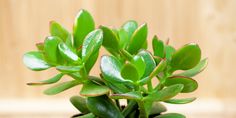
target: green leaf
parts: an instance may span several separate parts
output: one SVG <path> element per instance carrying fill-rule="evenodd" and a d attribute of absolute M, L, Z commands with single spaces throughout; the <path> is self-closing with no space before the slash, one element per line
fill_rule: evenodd
<path fill-rule="evenodd" d="M 161 112 L 166 112 L 167 110 L 167 108 L 162 104 L 158 102 L 154 102 L 152 105 L 151 109 L 150 110 L 149 115 L 153 115 L 163 113 Z"/>
<path fill-rule="evenodd" d="M 125 84 L 118 82 L 120 83 L 116 82 L 111 82 L 105 81 L 106 85 L 107 86 L 113 91 L 116 93 L 126 93 L 130 91 L 131 90 L 124 85 Z"/>
<path fill-rule="evenodd" d="M 64 43 L 61 42 L 58 46 L 60 53 L 63 57 L 69 61 L 74 62 L 79 62 L 77 63 L 81 62 L 80 58 L 79 58 L 75 52 L 74 52 L 72 48 L 68 46 Z"/>
<path fill-rule="evenodd" d="M 172 57 L 172 56 L 175 52 L 176 51 L 175 48 L 169 45 L 166 45 L 165 48 L 165 58 L 170 61 Z"/>
<path fill-rule="evenodd" d="M 37 46 L 38 51 L 42 51 L 43 53 L 44 49 L 44 43 L 42 42 L 38 43 L 36 43 L 36 48 Z"/>
<path fill-rule="evenodd" d="M 173 54 L 172 59 L 170 65 L 171 63 L 172 68 L 174 68 L 176 70 L 187 70 L 192 68 L 196 66 L 199 62 L 201 58 L 201 51 L 198 45 L 194 43 L 189 43 L 191 44 L 188 44 L 179 49 Z"/>
<path fill-rule="evenodd" d="M 56 66 L 56 69 L 64 73 L 69 73 L 76 72 L 80 71 L 83 66 Z"/>
<path fill-rule="evenodd" d="M 95 29 L 95 25 L 94 21 L 92 17 L 88 11 L 81 9 L 83 10 L 80 10 L 75 19 L 73 30 L 74 40 L 75 47 L 79 48 L 82 44 L 84 42 L 84 38 L 85 38 L 87 34 Z"/>
<path fill-rule="evenodd" d="M 51 67 L 47 62 L 45 62 L 42 52 L 32 51 L 30 52 L 26 52 L 28 53 L 24 54 L 23 59 L 23 63 L 30 69 L 36 71 L 45 70 Z"/>
<path fill-rule="evenodd" d="M 81 84 L 81 82 L 74 80 L 65 82 L 62 83 L 57 85 L 45 90 L 44 93 L 44 94 L 49 95 L 54 95 L 62 92 L 75 86 L 79 84 Z"/>
<path fill-rule="evenodd" d="M 161 61 L 155 68 L 149 76 L 151 77 L 149 78 L 152 78 L 157 75 L 167 67 L 167 61 L 165 60 L 161 60 Z"/>
<path fill-rule="evenodd" d="M 91 81 L 89 81 L 85 83 L 84 84 L 80 92 L 81 95 L 84 96 L 90 97 L 99 96 L 106 94 L 109 92 L 109 88 L 105 86 L 96 84 Z"/>
<path fill-rule="evenodd" d="M 92 113 L 87 113 L 89 114 L 85 114 L 81 116 L 74 116 L 71 118 L 96 118 L 96 116 Z"/>
<path fill-rule="evenodd" d="M 103 35 L 102 31 L 103 30 L 97 29 L 91 32 L 85 37 L 82 48 L 82 59 L 85 63 L 88 59 L 88 57 L 89 59 L 91 55 L 98 53 L 99 50 L 102 44 L 103 39 Z"/>
<path fill-rule="evenodd" d="M 124 118 L 119 110 L 115 105 L 111 99 L 110 99 L 105 95 L 101 96 L 93 97 L 88 97 L 86 102 L 89 109 L 92 113 L 99 117 L 106 118 Z"/>
<path fill-rule="evenodd" d="M 106 48 L 108 48 L 118 51 L 119 49 L 119 42 L 118 38 L 114 32 L 110 29 L 109 28 L 104 26 L 100 26 L 100 30 L 101 28 L 103 32 L 103 41 L 102 45 Z"/>
<path fill-rule="evenodd" d="M 45 58 L 50 64 L 54 65 L 58 64 L 59 61 L 58 61 L 60 58 L 60 54 L 58 49 L 58 45 L 61 41 L 61 39 L 55 36 L 50 36 L 46 38 L 44 42 L 44 50 Z"/>
<path fill-rule="evenodd" d="M 105 80 L 112 83 L 114 82 L 116 83 L 121 82 L 123 83 L 128 81 L 126 80 L 125 80 L 122 78 L 120 73 L 122 65 L 121 64 L 118 59 L 112 56 L 102 56 L 101 61 L 101 63 L 100 67 Z"/>
<path fill-rule="evenodd" d="M 86 71 L 88 74 L 96 62 L 99 55 L 99 52 L 96 53 L 90 56 L 85 64 Z"/>
<path fill-rule="evenodd" d="M 65 42 L 67 38 L 70 34 L 65 28 L 55 21 L 51 21 L 50 24 L 50 33 L 52 36 L 56 36 L 63 40 Z"/>
<path fill-rule="evenodd" d="M 125 64 L 121 70 L 121 76 L 125 79 L 130 80 L 134 82 L 135 82 L 139 80 L 139 75 L 138 71 L 133 64 L 128 63 L 126 64 Z"/>
<path fill-rule="evenodd" d="M 168 114 L 164 114 L 154 117 L 155 118 L 187 118 L 183 115 L 178 113 L 166 113 Z"/>
<path fill-rule="evenodd" d="M 146 67 L 144 60 L 141 56 L 137 55 L 133 57 L 130 63 L 133 64 L 136 69 L 138 73 L 138 78 L 141 78 L 143 75 L 145 71 L 145 67 Z"/>
<path fill-rule="evenodd" d="M 142 78 L 144 78 L 148 76 L 148 74 L 149 76 L 151 72 L 155 69 L 156 65 L 155 61 L 152 56 L 148 51 L 144 50 L 141 51 L 137 54 L 142 57 L 145 63 L 145 71 Z"/>
<path fill-rule="evenodd" d="M 165 101 L 175 96 L 183 90 L 184 86 L 185 85 L 179 84 L 174 84 L 176 85 L 172 85 L 165 88 L 157 92 L 158 91 L 155 91 L 149 95 L 144 98 L 145 100 L 156 101 Z"/>
<path fill-rule="evenodd" d="M 128 33 L 122 28 L 118 30 L 119 44 L 119 45 L 121 49 L 125 49 L 127 46 L 130 40 L 129 41 Z"/>
<path fill-rule="evenodd" d="M 146 39 L 141 48 L 146 50 L 148 47 L 148 41 Z"/>
<path fill-rule="evenodd" d="M 142 94 L 140 92 L 136 91 L 134 91 L 130 92 L 121 94 L 112 94 L 110 97 L 110 98 L 115 99 L 126 99 L 137 100 L 141 100 L 142 98 Z"/>
<path fill-rule="evenodd" d="M 176 77 L 167 78 L 165 82 L 166 87 L 167 86 L 170 86 L 176 84 L 183 84 L 184 86 L 183 91 L 182 89 L 182 93 L 187 93 L 195 91 L 198 87 L 198 83 L 194 80 L 190 78 L 181 76 L 174 76 Z"/>
<path fill-rule="evenodd" d="M 86 104 L 86 99 L 80 96 L 74 96 L 70 98 L 70 101 L 74 107 L 80 111 L 81 113 L 86 114 L 90 112 L 87 107 Z"/>
<path fill-rule="evenodd" d="M 164 58 L 164 44 L 162 40 L 159 40 L 157 36 L 154 36 L 152 40 L 152 46 L 153 48 L 154 56 L 158 56 L 159 57 Z"/>
<path fill-rule="evenodd" d="M 203 71 L 207 66 L 208 62 L 208 59 L 206 58 L 202 60 L 194 67 L 195 68 L 190 69 L 178 74 L 173 75 L 175 76 L 181 76 L 192 77 Z"/>
<path fill-rule="evenodd" d="M 139 50 L 140 49 L 142 48 L 143 44 L 144 44 L 146 39 L 147 39 L 147 30 L 148 32 L 147 28 L 147 24 L 145 24 L 141 25 L 138 29 L 136 29 L 132 36 L 129 44 L 127 49 L 129 53 L 130 52 L 132 54 L 136 54 Z"/>
<path fill-rule="evenodd" d="M 178 99 L 170 99 L 163 102 L 174 104 L 185 104 L 193 102 L 195 99 L 196 101 L 196 97 L 194 97 L 190 98 Z"/>
<path fill-rule="evenodd" d="M 129 41 L 134 32 L 138 27 L 138 25 L 136 21 L 131 20 L 129 21 L 127 21 L 124 25 L 123 23 L 122 27 L 127 33 L 128 35 L 128 39 Z"/>
<path fill-rule="evenodd" d="M 59 73 L 61 74 L 58 74 L 55 76 L 49 79 L 38 82 L 34 83 L 27 83 L 27 85 L 43 85 L 52 84 L 57 82 L 62 78 L 64 74 L 63 73 Z"/>

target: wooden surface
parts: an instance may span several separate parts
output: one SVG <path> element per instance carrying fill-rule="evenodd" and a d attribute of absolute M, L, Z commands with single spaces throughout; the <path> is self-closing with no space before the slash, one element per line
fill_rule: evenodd
<path fill-rule="evenodd" d="M 41 80 L 52 76 L 56 72 L 52 70 L 37 73 L 27 69 L 22 63 L 22 55 L 29 50 L 35 50 L 35 43 L 43 41 L 45 37 L 49 35 L 48 30 L 49 21 L 54 20 L 62 24 L 71 31 L 75 15 L 81 9 L 87 9 L 94 17 L 97 26 L 101 24 L 111 26 L 118 27 L 128 20 L 132 19 L 137 20 L 139 24 L 147 22 L 149 30 L 149 44 L 151 44 L 151 38 L 156 33 L 161 39 L 165 40 L 170 37 L 171 43 L 177 48 L 187 43 L 192 42 L 199 43 L 202 49 L 203 57 L 209 57 L 209 64 L 206 70 L 201 74 L 195 78 L 199 83 L 199 89 L 195 92 L 187 96 L 197 96 L 201 98 L 205 98 L 209 97 L 224 100 L 236 99 L 236 80 L 235 76 L 236 58 L 236 1 L 234 0 L 0 0 L 0 48 L 1 52 L 0 61 L 0 99 L 11 98 L 61 98 L 68 99 L 70 95 L 78 94 L 79 87 L 68 91 L 62 94 L 51 97 L 43 95 L 42 92 L 46 87 L 32 87 L 26 86 L 26 82 Z M 92 70 L 92 74 L 98 75 L 98 62 L 96 68 Z"/>

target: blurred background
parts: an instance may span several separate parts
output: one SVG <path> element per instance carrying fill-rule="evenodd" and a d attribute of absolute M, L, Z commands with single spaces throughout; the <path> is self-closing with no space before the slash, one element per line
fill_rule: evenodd
<path fill-rule="evenodd" d="M 55 70 L 35 72 L 29 70 L 22 64 L 22 56 L 25 52 L 36 49 L 35 43 L 44 41 L 44 38 L 49 35 L 49 21 L 55 20 L 71 31 L 73 26 L 74 18 L 80 9 L 87 9 L 93 16 L 97 27 L 101 24 L 115 27 L 119 27 L 126 21 L 132 19 L 138 21 L 139 25 L 145 22 L 148 24 L 149 32 L 148 37 L 149 45 L 151 45 L 151 39 L 155 33 L 162 40 L 170 39 L 170 44 L 178 48 L 187 43 L 191 42 L 195 42 L 199 44 L 202 50 L 203 57 L 209 57 L 209 63 L 207 69 L 195 78 L 199 83 L 198 91 L 184 96 L 192 97 L 197 95 L 198 99 L 194 102 L 187 105 L 168 105 L 170 112 L 177 112 L 184 113 L 189 118 L 236 118 L 236 80 L 235 75 L 236 69 L 232 68 L 236 65 L 236 0 L 0 0 L 0 48 L 1 52 L 0 61 L 0 118 L 67 118 L 77 112 L 69 102 L 70 96 L 79 94 L 79 86 L 58 95 L 52 96 L 47 96 L 42 93 L 46 87 L 31 87 L 26 85 L 27 82 L 37 81 L 51 77 L 55 74 Z M 95 75 L 99 74 L 99 59 L 91 73 Z"/>

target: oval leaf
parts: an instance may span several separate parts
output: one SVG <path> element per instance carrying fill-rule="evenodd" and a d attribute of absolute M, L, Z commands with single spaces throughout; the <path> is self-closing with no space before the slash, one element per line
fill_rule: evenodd
<path fill-rule="evenodd" d="M 201 61 L 200 61 L 198 65 L 191 69 L 190 69 L 178 74 L 173 75 L 175 76 L 181 76 L 192 77 L 203 71 L 207 66 L 208 62 L 208 59 L 206 58 L 204 59 Z"/>
<path fill-rule="evenodd" d="M 45 80 L 35 83 L 27 83 L 27 85 L 43 85 L 52 84 L 57 82 L 62 78 L 64 74 L 63 73 L 59 73 L 61 74 L 58 74 L 55 76 L 47 80 Z"/>
<path fill-rule="evenodd" d="M 121 49 L 125 49 L 127 46 L 130 40 L 129 41 L 128 33 L 122 28 L 118 30 L 119 41 L 119 45 Z"/>
<path fill-rule="evenodd" d="M 75 19 L 73 30 L 74 40 L 75 47 L 79 48 L 82 44 L 84 42 L 84 38 L 85 38 L 87 34 L 95 29 L 95 24 L 93 19 L 89 12 L 85 10 L 80 10 Z"/>
<path fill-rule="evenodd" d="M 114 104 L 111 99 L 110 99 L 105 95 L 101 96 L 93 97 L 88 97 L 86 102 L 89 109 L 92 113 L 99 117 L 106 118 L 124 118 L 119 110 Z"/>
<path fill-rule="evenodd" d="M 133 64 L 136 69 L 138 73 L 138 78 L 141 78 L 143 75 L 144 74 L 146 65 L 143 58 L 141 56 L 137 55 L 133 57 L 130 63 Z"/>
<path fill-rule="evenodd" d="M 169 45 L 166 45 L 165 48 L 165 57 L 169 62 L 171 60 L 172 56 L 175 52 L 176 51 L 175 48 Z"/>
<path fill-rule="evenodd" d="M 163 112 L 166 112 L 167 110 L 167 108 L 162 104 L 158 102 L 154 102 L 152 105 L 149 115 L 154 115 L 159 114 Z"/>
<path fill-rule="evenodd" d="M 104 26 L 100 26 L 100 30 L 101 28 L 103 32 L 103 38 L 104 36 L 102 45 L 106 48 L 112 49 L 118 51 L 119 49 L 119 42 L 118 38 L 114 32 L 110 29 L 109 28 Z"/>
<path fill-rule="evenodd" d="M 152 40 L 152 44 L 154 55 L 154 56 L 158 56 L 159 57 L 164 58 L 164 43 L 161 39 L 160 41 L 157 36 L 154 36 Z"/>
<path fill-rule="evenodd" d="M 96 62 L 99 55 L 99 52 L 96 53 L 90 56 L 86 63 L 85 64 L 86 71 L 88 74 Z"/>
<path fill-rule="evenodd" d="M 184 86 L 183 91 L 182 89 L 182 93 L 187 93 L 195 91 L 198 87 L 198 83 L 194 80 L 190 78 L 186 77 L 178 76 L 174 76 L 176 77 L 167 78 L 165 82 L 165 85 L 168 86 L 176 84 L 183 84 Z"/>
<path fill-rule="evenodd" d="M 145 71 L 142 78 L 144 78 L 148 76 L 149 74 L 150 76 L 150 74 L 154 69 L 156 66 L 156 65 L 155 61 L 151 55 L 148 51 L 143 50 L 139 52 L 138 55 L 142 57 L 145 63 Z"/>
<path fill-rule="evenodd" d="M 102 30 L 98 29 L 95 30 L 91 32 L 85 37 L 82 48 L 82 59 L 85 63 L 88 59 L 89 57 L 90 59 L 90 56 L 96 53 L 98 53 L 99 50 L 102 44 L 103 38 Z"/>
<path fill-rule="evenodd" d="M 52 87 L 44 91 L 44 94 L 49 95 L 54 95 L 62 92 L 75 86 L 79 84 L 81 84 L 81 82 L 73 80 L 74 81 L 70 81 L 64 82 L 62 83 Z"/>
<path fill-rule="evenodd" d="M 82 66 L 56 66 L 56 69 L 64 73 L 72 73 L 77 72 L 81 70 Z"/>
<path fill-rule="evenodd" d="M 80 62 L 81 61 L 79 57 L 77 55 L 73 50 L 72 48 L 68 46 L 64 43 L 60 43 L 58 46 L 60 53 L 63 57 L 69 61 L 74 62 Z"/>
<path fill-rule="evenodd" d="M 127 49 L 129 53 L 130 52 L 132 54 L 136 54 L 139 50 L 140 49 L 142 48 L 143 44 L 144 44 L 146 39 L 147 39 L 147 24 L 145 24 L 141 25 L 138 29 L 136 29 L 132 36 L 130 40 L 130 42 Z"/>
<path fill-rule="evenodd" d="M 134 32 L 138 27 L 138 25 L 136 21 L 130 20 L 131 21 L 127 21 L 124 25 L 123 23 L 122 27 L 124 30 L 125 32 L 126 30 L 128 37 L 128 39 L 129 41 Z"/>
<path fill-rule="evenodd" d="M 67 38 L 70 34 L 65 28 L 55 21 L 51 21 L 50 24 L 50 33 L 52 36 L 56 36 L 63 40 L 65 42 Z"/>
<path fill-rule="evenodd" d="M 177 99 L 170 99 L 163 102 L 174 104 L 185 104 L 193 102 L 195 99 L 196 101 L 196 97 L 194 97 L 192 98 Z"/>
<path fill-rule="evenodd" d="M 85 83 L 84 84 L 80 92 L 81 95 L 84 96 L 94 97 L 95 96 L 100 96 L 108 93 L 109 92 L 109 88 L 108 87 L 96 84 L 90 81 L 89 81 Z"/>
<path fill-rule="evenodd" d="M 26 53 L 25 55 L 24 53 L 23 59 L 23 63 L 30 69 L 36 71 L 44 70 L 50 68 L 50 65 L 45 61 L 42 53 L 40 52 L 34 51 L 33 51 Z"/>
<path fill-rule="evenodd" d="M 138 81 L 139 79 L 139 77 L 138 70 L 134 67 L 135 66 L 129 63 L 128 63 L 126 64 L 125 64 L 123 68 L 121 70 L 121 74 L 124 79 L 130 80 L 134 82 Z"/>
<path fill-rule="evenodd" d="M 154 117 L 157 118 L 187 118 L 183 115 L 178 113 L 166 113 L 168 114 L 164 114 Z"/>
<path fill-rule="evenodd" d="M 74 96 L 70 98 L 70 101 L 74 107 L 78 109 L 81 113 L 86 114 L 90 112 L 88 109 L 86 105 L 86 99 L 82 97 L 78 96 Z"/>
<path fill-rule="evenodd" d="M 170 65 L 176 70 L 187 70 L 192 68 L 196 66 L 199 62 L 201 58 L 201 51 L 198 45 L 194 43 L 189 43 L 191 44 L 188 44 L 179 49 L 173 54 L 172 59 Z"/>
<path fill-rule="evenodd" d="M 44 42 L 44 49 L 45 57 L 49 63 L 55 65 L 57 64 L 59 59 L 61 58 L 59 57 L 60 55 L 58 48 L 58 45 L 61 41 L 61 39 L 55 36 L 50 36 L 46 38 Z"/>
<path fill-rule="evenodd" d="M 133 92 L 130 92 L 122 94 L 112 94 L 110 97 L 110 98 L 115 99 L 128 99 L 137 100 L 141 100 L 142 98 L 142 94 L 140 92 L 136 91 L 131 91 Z"/>

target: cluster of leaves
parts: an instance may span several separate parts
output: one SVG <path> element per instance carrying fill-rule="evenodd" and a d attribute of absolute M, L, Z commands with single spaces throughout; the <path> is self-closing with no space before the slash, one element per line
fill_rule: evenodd
<path fill-rule="evenodd" d="M 36 44 L 38 50 L 26 53 L 23 58 L 24 64 L 30 69 L 36 71 L 45 70 L 51 68 L 56 68 L 59 73 L 50 79 L 28 84 L 29 85 L 44 85 L 53 84 L 61 80 L 64 75 L 70 76 L 73 80 L 60 83 L 44 91 L 46 95 L 54 95 L 78 85 L 82 85 L 80 92 L 80 96 L 75 96 L 71 97 L 71 103 L 83 114 L 75 117 L 80 118 L 93 118 L 97 117 L 104 118 L 133 118 L 137 117 L 144 118 L 152 117 L 159 118 L 183 118 L 186 116 L 176 113 L 169 113 L 163 114 L 166 110 L 165 106 L 159 102 L 164 102 L 174 104 L 185 104 L 194 101 L 196 97 L 179 99 L 173 98 L 180 93 L 189 93 L 195 91 L 198 86 L 197 82 L 191 78 L 203 70 L 207 64 L 207 59 L 201 60 L 201 51 L 198 45 L 194 43 L 187 44 L 177 50 L 171 46 L 154 36 L 152 40 L 153 54 L 147 51 L 147 37 L 148 31 L 147 24 L 138 25 L 136 21 L 129 21 L 124 24 L 120 28 L 114 29 L 104 26 L 95 29 L 95 24 L 91 15 L 85 10 L 81 10 L 76 17 L 73 28 L 73 33 L 69 33 L 65 28 L 53 20 L 50 24 L 50 32 L 51 36 L 47 37 L 43 43 Z M 101 57 L 100 67 L 101 71 L 100 77 L 91 76 L 89 73 L 98 58 L 99 50 L 102 45 L 111 55 L 106 55 Z M 127 105 L 120 105 L 120 99 L 127 99 Z M 156 85 L 152 82 L 153 78 L 159 81 Z M 180 72 L 176 74 L 176 70 L 183 70 Z"/>

